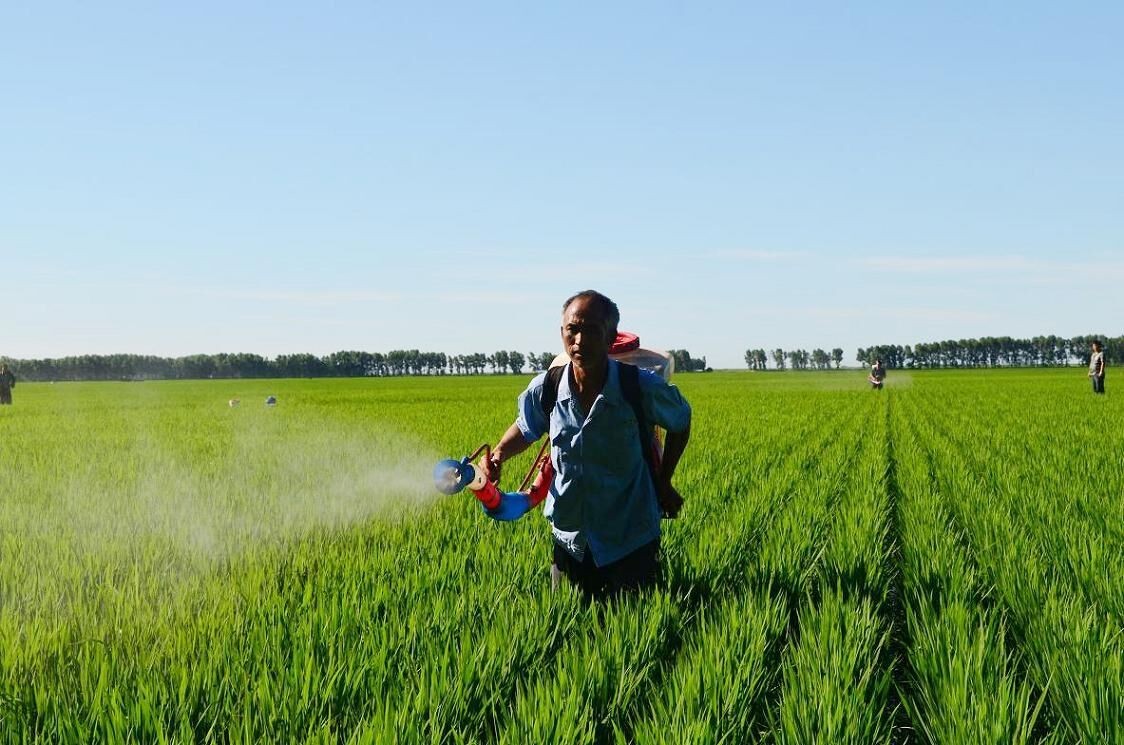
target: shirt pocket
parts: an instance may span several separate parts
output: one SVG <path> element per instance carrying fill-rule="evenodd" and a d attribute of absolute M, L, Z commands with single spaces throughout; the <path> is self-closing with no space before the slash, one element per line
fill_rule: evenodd
<path fill-rule="evenodd" d="M 606 411 L 604 417 L 588 423 L 583 434 L 583 459 L 610 481 L 618 483 L 631 481 L 643 457 L 640 447 L 637 418 L 629 406 L 615 408 L 612 412 Z"/>

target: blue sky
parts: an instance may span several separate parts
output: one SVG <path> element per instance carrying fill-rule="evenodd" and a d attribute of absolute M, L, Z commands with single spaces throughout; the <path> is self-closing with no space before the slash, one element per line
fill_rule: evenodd
<path fill-rule="evenodd" d="M 0 291 L 6 316 L 0 354 L 21 358 L 121 352 L 167 355 L 245 351 L 264 354 L 417 348 L 448 353 L 557 350 L 559 303 L 575 291 L 593 286 L 618 300 L 623 324 L 650 346 L 686 349 L 717 367 L 742 367 L 746 348 L 844 348 L 849 361 L 859 346 L 993 335 L 1124 334 L 1124 52 L 1124 7 L 1119 4 L 970 3 L 910 4 L 590 3 L 33 4 L 0 10 Z"/>

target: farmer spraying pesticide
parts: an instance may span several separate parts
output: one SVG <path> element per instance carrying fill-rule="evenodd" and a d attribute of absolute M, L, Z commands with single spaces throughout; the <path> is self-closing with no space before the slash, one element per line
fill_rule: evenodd
<path fill-rule="evenodd" d="M 611 359 L 610 352 L 618 337 L 619 310 L 610 299 L 592 289 L 569 298 L 563 305 L 561 335 L 568 362 L 534 378 L 518 399 L 518 417 L 493 449 L 482 448 L 486 455 L 476 467 L 466 461 L 442 461 L 435 472 L 439 487 L 448 494 L 467 486 L 474 491 L 489 516 L 501 520 L 517 519 L 545 499 L 544 516 L 550 521 L 553 535 L 552 577 L 556 583 L 564 576 L 590 598 L 603 598 L 654 585 L 659 580 L 660 516 L 675 517 L 683 502 L 671 480 L 689 439 L 691 408 L 679 391 L 657 373 Z M 504 461 L 524 451 L 547 433 L 551 452 L 530 492 L 503 493 L 496 488 Z M 662 456 L 657 457 L 650 437 L 653 424 L 668 431 Z"/>
<path fill-rule="evenodd" d="M 886 371 L 881 359 L 876 359 L 872 365 L 868 380 L 871 383 L 872 389 L 881 390 L 883 387 L 886 375 Z"/>

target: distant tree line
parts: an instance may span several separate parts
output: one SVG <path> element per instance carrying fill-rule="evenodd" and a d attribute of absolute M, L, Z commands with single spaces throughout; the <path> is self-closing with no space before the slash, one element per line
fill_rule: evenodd
<path fill-rule="evenodd" d="M 254 354 L 238 353 L 200 354 L 174 358 L 126 354 L 72 356 L 54 359 L 13 359 L 1 357 L 21 380 L 43 381 L 250 378 L 345 377 L 460 374 L 464 375 L 522 373 L 527 366 L 532 370 L 545 369 L 556 354 L 550 352 L 525 354 L 515 351 L 498 351 L 491 354 L 479 353 L 456 355 L 415 350 L 395 350 L 386 353 L 353 351 L 340 351 L 321 357 L 304 353 L 281 355 L 271 359 Z"/>
<path fill-rule="evenodd" d="M 532 371 L 545 370 L 556 356 L 553 352 L 534 353 L 500 350 L 491 354 L 479 353 L 454 355 L 416 350 L 394 350 L 386 353 L 355 351 L 340 351 L 321 357 L 305 353 L 280 355 L 272 359 L 249 353 L 200 354 L 174 358 L 127 354 L 73 356 L 51 359 L 17 359 L 1 357 L 13 370 L 19 379 L 31 381 L 80 381 L 191 379 L 361 377 L 386 377 L 412 375 L 441 375 L 520 374 L 526 369 Z M 687 350 L 668 350 L 679 373 L 707 370 L 706 358 L 692 358 Z"/>
<path fill-rule="evenodd" d="M 557 354 L 504 351 L 453 355 L 415 350 L 395 350 L 387 352 L 340 351 L 321 357 L 305 353 L 280 355 L 272 359 L 249 353 L 200 354 L 174 358 L 126 354 L 72 356 L 52 359 L 16 359 L 1 357 L 21 380 L 36 381 L 327 377 L 387 377 L 409 375 L 446 375 L 515 374 L 546 369 Z M 1108 364 L 1124 364 L 1124 337 L 1087 335 L 1065 338 L 1053 335 L 1019 339 L 1006 336 L 918 343 L 914 345 L 878 345 L 857 350 L 856 360 L 865 365 L 880 357 L 887 368 L 944 368 L 1052 366 L 1088 363 L 1092 339 L 1102 339 Z M 746 349 L 744 359 L 749 370 L 766 370 L 770 361 L 777 370 L 839 369 L 844 357 L 843 349 L 783 350 Z M 708 370 L 705 356 L 694 359 L 687 350 L 669 349 L 678 373 Z"/>
<path fill-rule="evenodd" d="M 1112 364 L 1124 364 L 1124 337 L 1111 337 L 1092 335 L 1065 337 L 1050 335 L 1023 339 L 1006 336 L 919 343 L 915 345 L 880 345 L 858 349 L 855 359 L 865 366 L 880 358 L 887 368 L 942 368 L 1066 366 L 1076 363 L 1088 365 L 1091 342 L 1099 338 L 1104 345 L 1106 361 Z M 814 349 L 810 353 L 803 349 L 787 350 L 779 348 L 768 351 L 761 349 L 746 349 L 744 359 L 750 370 L 767 370 L 770 360 L 774 368 L 780 370 L 791 369 L 795 370 L 840 368 L 844 356 L 843 349 L 835 348 L 829 353 L 822 349 Z"/>
<path fill-rule="evenodd" d="M 1109 337 L 1094 335 L 1085 335 L 1066 338 L 1050 335 L 1018 340 L 1007 336 L 919 343 L 915 345 L 881 345 L 858 350 L 856 357 L 858 361 L 867 364 L 880 357 L 887 368 L 949 368 L 1067 366 L 1075 362 L 1085 366 L 1089 363 L 1091 342 L 1099 338 L 1104 345 L 1106 361 L 1111 364 L 1124 363 L 1124 337 Z"/>
<path fill-rule="evenodd" d="M 817 369 L 822 370 L 830 369 L 832 362 L 838 370 L 844 357 L 844 351 L 840 348 L 833 349 L 830 354 L 825 350 L 817 348 L 810 353 L 802 349 L 788 351 L 778 348 L 768 353 L 763 349 L 754 349 L 746 350 L 744 358 L 748 368 L 752 370 L 767 370 L 767 361 L 771 358 L 776 369 L 783 370 L 790 366 L 795 370 Z"/>

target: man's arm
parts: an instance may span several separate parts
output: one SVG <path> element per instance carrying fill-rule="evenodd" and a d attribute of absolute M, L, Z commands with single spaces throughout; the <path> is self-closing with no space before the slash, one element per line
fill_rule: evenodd
<path fill-rule="evenodd" d="M 502 463 L 506 460 L 516 456 L 528 449 L 533 443 L 527 441 L 518 425 L 513 423 L 504 434 L 497 445 L 491 450 L 491 458 L 482 460 L 481 465 L 484 472 L 489 481 L 496 482 L 500 479 L 502 468 Z"/>
<path fill-rule="evenodd" d="M 683 503 L 683 499 L 671 482 L 678 463 L 687 445 L 690 435 L 690 424 L 683 432 L 668 432 L 666 438 L 656 485 L 657 495 L 660 506 L 669 517 L 677 517 Z"/>
<path fill-rule="evenodd" d="M 659 465 L 654 479 L 657 498 L 660 506 L 666 516 L 675 518 L 684 501 L 672 484 L 672 479 L 690 437 L 691 419 L 691 408 L 677 388 L 650 372 L 640 371 L 644 395 L 644 418 L 646 423 L 662 427 L 667 433 Z"/>
<path fill-rule="evenodd" d="M 690 425 L 683 432 L 668 432 L 666 437 L 664 451 L 662 456 L 659 476 L 661 481 L 670 482 L 680 459 L 686 447 L 690 437 Z"/>

